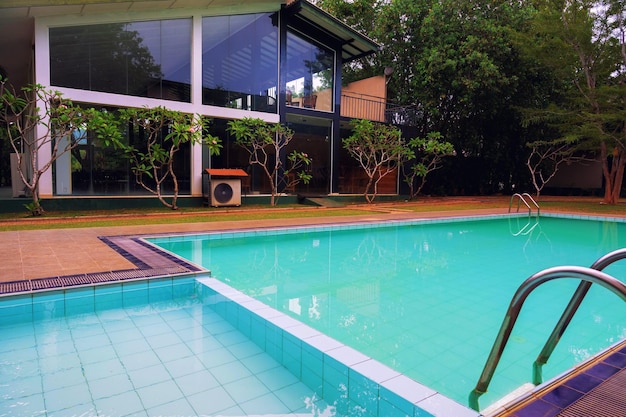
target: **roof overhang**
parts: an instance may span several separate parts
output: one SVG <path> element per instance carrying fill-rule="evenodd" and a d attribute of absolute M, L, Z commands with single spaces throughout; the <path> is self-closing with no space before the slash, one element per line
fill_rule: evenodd
<path fill-rule="evenodd" d="M 380 49 L 378 44 L 366 36 L 353 29 L 335 17 L 305 0 L 296 0 L 285 6 L 285 10 L 289 13 L 290 21 L 294 19 L 299 20 L 303 23 L 313 26 L 320 31 L 337 40 L 342 46 L 342 57 L 344 62 L 348 62 L 374 53 Z"/>

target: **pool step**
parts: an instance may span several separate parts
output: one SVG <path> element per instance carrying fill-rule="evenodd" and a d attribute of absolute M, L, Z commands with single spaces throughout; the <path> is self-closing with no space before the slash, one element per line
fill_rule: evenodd
<path fill-rule="evenodd" d="M 520 399 L 529 394 L 536 387 L 531 383 L 525 383 L 494 403 L 488 406 L 488 407 L 481 411 L 482 417 L 495 417 L 499 415 L 508 407 L 513 403 L 520 401 Z"/>
<path fill-rule="evenodd" d="M 345 207 L 344 204 L 322 195 L 310 194 L 298 194 L 298 203 L 303 204 L 314 205 L 323 207 L 336 208 Z"/>

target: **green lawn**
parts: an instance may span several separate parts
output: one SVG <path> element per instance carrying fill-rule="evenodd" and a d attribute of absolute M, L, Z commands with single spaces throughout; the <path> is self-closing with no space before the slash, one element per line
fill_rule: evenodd
<path fill-rule="evenodd" d="M 182 223 L 272 219 L 335 216 L 346 216 L 364 214 L 372 211 L 357 209 L 314 209 L 308 208 L 282 209 L 258 208 L 254 209 L 231 210 L 219 212 L 215 210 L 180 210 L 176 211 L 166 210 L 127 210 L 111 212 L 93 211 L 84 211 L 79 213 L 67 212 L 47 212 L 44 216 L 35 218 L 22 215 L 4 215 L 0 217 L 0 231 L 32 230 L 95 227 L 104 227 L 155 224 L 173 224 Z"/>
<path fill-rule="evenodd" d="M 129 209 L 110 211 L 77 211 L 47 212 L 44 216 L 33 218 L 24 213 L 0 214 L 0 231 L 95 227 L 153 224 L 169 224 L 195 222 L 207 222 L 266 219 L 297 218 L 359 215 L 379 211 L 399 210 L 417 212 L 448 211 L 458 211 L 491 208 L 501 208 L 507 211 L 511 197 L 501 196 L 499 197 L 474 197 L 422 198 L 412 202 L 385 202 L 370 204 L 360 204 L 348 205 L 343 208 L 323 208 L 301 205 L 280 205 L 274 208 L 264 205 L 248 205 L 236 208 L 210 208 L 204 207 L 184 208 L 174 211 L 165 208 L 145 209 Z M 626 216 L 626 204 L 610 205 L 602 205 L 598 197 L 563 198 L 553 197 L 541 197 L 539 204 L 543 212 L 556 212 L 577 213 L 604 216 Z M 521 212 L 527 211 L 523 203 L 520 207 Z M 517 210 L 517 203 L 513 201 L 513 210 Z"/>

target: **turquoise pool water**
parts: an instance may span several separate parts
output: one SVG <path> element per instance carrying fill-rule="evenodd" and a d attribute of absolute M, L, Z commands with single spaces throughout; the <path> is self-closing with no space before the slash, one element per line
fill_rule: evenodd
<path fill-rule="evenodd" d="M 626 246 L 626 223 L 596 219 L 542 217 L 538 222 L 525 217 L 465 220 L 393 223 L 311 228 L 265 230 L 149 239 L 155 244 L 211 270 L 213 277 L 379 361 L 395 370 L 463 404 L 477 381 L 511 297 L 522 281 L 543 268 L 561 265 L 590 266 L 596 259 L 610 251 Z M 573 280 L 559 280 L 540 287 L 527 301 L 488 393 L 481 398 L 481 405 L 485 406 L 530 380 L 533 361 L 578 283 Z M 626 310 L 619 299 L 601 288 L 593 288 L 544 370 L 544 377 L 550 378 L 626 336 Z M 605 271 L 619 278 L 626 277 L 626 260 L 610 267 Z"/>
<path fill-rule="evenodd" d="M 259 341 L 242 332 L 215 309 L 210 299 L 216 294 L 193 278 L 162 278 L 21 295 L 0 297 L 0 416 L 12 417 L 25 416 L 82 416 L 245 416 L 264 415 L 333 416 L 336 411 L 280 362 L 278 355 L 268 353 L 259 347 Z M 257 329 L 265 325 L 257 322 Z"/>

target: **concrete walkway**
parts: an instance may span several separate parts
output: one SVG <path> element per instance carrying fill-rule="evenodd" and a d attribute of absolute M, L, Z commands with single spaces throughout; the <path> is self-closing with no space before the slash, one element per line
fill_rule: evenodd
<path fill-rule="evenodd" d="M 155 225 L 61 229 L 0 232 L 0 252 L 3 260 L 0 272 L 0 282 L 10 282 L 43 278 L 121 270 L 136 268 L 134 264 L 101 240 L 100 237 L 215 231 L 287 226 L 299 226 L 323 224 L 337 224 L 355 222 L 375 222 L 391 220 L 405 220 L 427 218 L 505 214 L 509 211 L 508 207 L 500 209 L 461 210 L 423 213 L 397 210 L 381 211 L 373 211 L 370 215 L 323 217 L 233 221 Z"/>

